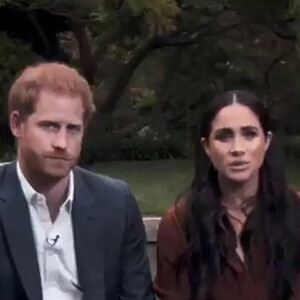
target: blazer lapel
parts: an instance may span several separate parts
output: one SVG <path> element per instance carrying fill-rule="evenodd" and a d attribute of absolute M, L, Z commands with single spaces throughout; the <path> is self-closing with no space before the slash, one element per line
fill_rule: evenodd
<path fill-rule="evenodd" d="M 28 207 L 19 182 L 16 171 L 16 164 L 13 163 L 6 166 L 0 188 L 0 217 L 2 221 L 5 234 L 7 238 L 10 251 L 25 291 L 29 300 L 42 300 L 42 296 L 41 283 L 35 246 Z"/>
<path fill-rule="evenodd" d="M 74 173 L 75 192 L 72 210 L 72 215 L 74 235 L 74 241 L 79 281 L 83 294 L 83 300 L 105 300 L 104 270 L 103 251 L 103 225 L 99 216 L 96 219 L 95 202 L 96 202 L 94 196 L 89 189 L 84 181 L 83 175 L 79 168 L 75 168 Z"/>

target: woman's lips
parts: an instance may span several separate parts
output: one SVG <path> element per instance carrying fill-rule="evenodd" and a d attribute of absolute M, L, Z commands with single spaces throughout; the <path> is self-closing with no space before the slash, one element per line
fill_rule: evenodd
<path fill-rule="evenodd" d="M 231 169 L 235 171 L 241 171 L 246 170 L 249 166 L 249 162 L 245 161 L 235 161 L 229 164 L 230 168 Z"/>

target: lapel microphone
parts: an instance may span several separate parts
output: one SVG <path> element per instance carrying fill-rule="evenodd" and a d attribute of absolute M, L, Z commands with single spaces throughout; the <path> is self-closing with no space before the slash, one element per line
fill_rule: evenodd
<path fill-rule="evenodd" d="M 60 237 L 61 236 L 57 234 L 54 238 L 51 238 L 47 237 L 46 240 L 47 244 L 48 244 L 52 247 L 54 247 L 58 241 Z"/>

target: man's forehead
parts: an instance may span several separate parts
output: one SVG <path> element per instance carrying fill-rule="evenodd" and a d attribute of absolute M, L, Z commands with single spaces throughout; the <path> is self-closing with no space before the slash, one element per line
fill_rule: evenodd
<path fill-rule="evenodd" d="M 50 101 L 45 101 L 41 100 L 37 102 L 36 106 L 32 114 L 35 118 L 52 120 L 55 121 L 60 121 L 71 120 L 77 122 L 83 122 L 84 114 L 84 110 L 80 101 L 76 103 L 76 100 L 59 99 L 52 102 Z"/>
<path fill-rule="evenodd" d="M 48 112 L 42 113 L 35 112 L 29 117 L 32 119 L 36 121 L 37 122 L 50 122 L 60 124 L 62 125 L 67 124 L 82 125 L 83 123 L 83 115 L 81 116 L 64 114 L 63 112 L 59 113 L 60 114 Z"/>

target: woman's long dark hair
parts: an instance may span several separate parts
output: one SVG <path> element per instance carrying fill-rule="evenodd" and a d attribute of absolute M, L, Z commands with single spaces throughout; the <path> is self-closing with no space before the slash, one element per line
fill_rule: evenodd
<path fill-rule="evenodd" d="M 218 112 L 224 107 L 236 102 L 248 107 L 258 118 L 265 134 L 273 129 L 266 109 L 256 96 L 246 91 L 231 91 L 220 95 L 212 101 L 202 120 L 196 151 L 196 161 L 195 176 L 186 197 L 187 204 L 186 215 L 186 232 L 188 243 L 186 255 L 192 299 L 211 299 L 210 290 L 215 279 L 222 274 L 227 265 L 228 251 L 226 245 L 224 229 L 219 224 L 218 219 L 221 206 L 217 172 L 199 144 L 200 137 L 208 137 L 211 130 L 211 124 Z M 265 250 L 266 263 L 274 272 L 274 278 L 271 288 L 273 299 L 280 300 L 290 299 L 293 294 L 293 285 L 300 271 L 300 206 L 296 194 L 288 189 L 285 172 L 284 160 L 275 136 L 266 153 L 262 167 L 260 168 L 259 187 L 256 206 L 252 212 L 241 235 L 241 242 L 245 257 L 250 259 L 255 242 L 260 241 Z"/>

